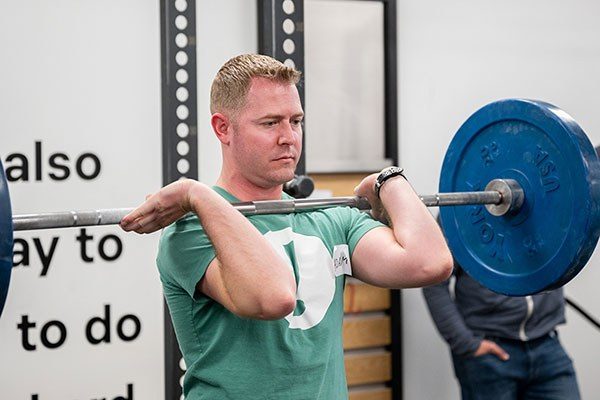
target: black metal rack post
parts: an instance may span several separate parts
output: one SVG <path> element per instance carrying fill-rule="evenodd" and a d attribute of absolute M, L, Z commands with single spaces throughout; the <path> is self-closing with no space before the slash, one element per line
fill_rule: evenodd
<path fill-rule="evenodd" d="M 162 131 L 163 181 L 164 185 L 185 177 L 198 179 L 197 126 L 196 36 L 195 0 L 160 0 L 161 51 Z M 180 380 L 185 372 L 185 368 L 167 307 L 166 302 L 164 306 L 165 362 L 165 400 L 180 400 L 182 393 Z"/>

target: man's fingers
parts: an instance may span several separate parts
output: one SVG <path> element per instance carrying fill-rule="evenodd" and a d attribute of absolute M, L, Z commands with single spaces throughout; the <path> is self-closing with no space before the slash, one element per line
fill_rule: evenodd
<path fill-rule="evenodd" d="M 134 231 L 137 233 L 151 233 L 164 228 L 180 218 L 183 214 L 178 210 L 172 210 L 172 209 L 160 211 L 158 209 L 154 209 L 151 213 L 141 216 L 135 220 L 122 222 L 121 227 L 127 231 Z"/>
<path fill-rule="evenodd" d="M 495 343 L 494 343 L 491 348 L 491 352 L 497 356 L 499 358 L 504 361 L 506 361 L 510 358 L 509 354 L 505 351 L 499 346 Z"/>
<path fill-rule="evenodd" d="M 145 217 L 139 219 L 135 221 L 127 227 L 127 231 L 134 231 L 137 233 L 151 233 L 161 229 L 162 227 L 158 221 L 149 216 Z"/>
<path fill-rule="evenodd" d="M 508 353 L 497 344 L 494 341 L 483 339 L 474 355 L 476 356 L 481 356 L 487 354 L 492 354 L 504 361 L 507 361 L 510 357 Z"/>
<path fill-rule="evenodd" d="M 156 209 L 154 202 L 149 202 L 147 201 L 141 205 L 123 218 L 120 223 L 121 228 L 127 231 L 135 230 L 134 224 L 140 219 L 153 214 Z"/>
<path fill-rule="evenodd" d="M 135 230 L 137 229 L 139 225 L 138 223 L 139 219 L 143 217 L 143 214 L 141 214 L 136 210 L 133 211 L 133 212 L 127 215 L 121 220 L 119 224 L 122 229 L 126 231 L 130 231 Z"/>

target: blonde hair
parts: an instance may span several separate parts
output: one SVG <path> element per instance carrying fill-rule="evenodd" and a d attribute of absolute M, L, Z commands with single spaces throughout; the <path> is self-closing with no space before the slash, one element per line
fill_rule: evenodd
<path fill-rule="evenodd" d="M 246 100 L 246 96 L 249 90 L 252 78 L 259 77 L 266 78 L 277 82 L 296 85 L 300 79 L 301 73 L 295 69 L 287 66 L 271 57 L 263 55 L 253 54 L 243 54 L 235 57 L 227 61 L 220 69 L 216 75 L 211 87 L 210 100 L 210 109 L 211 113 L 224 112 L 238 112 L 244 105 Z"/>

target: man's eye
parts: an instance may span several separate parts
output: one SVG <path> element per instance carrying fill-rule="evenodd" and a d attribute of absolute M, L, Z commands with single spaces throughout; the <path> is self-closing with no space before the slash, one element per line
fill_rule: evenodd
<path fill-rule="evenodd" d="M 267 121 L 263 123 L 263 125 L 268 126 L 275 126 L 277 123 L 277 121 Z"/>
<path fill-rule="evenodd" d="M 293 120 L 292 123 L 293 125 L 297 125 L 297 126 L 302 124 L 302 120 L 300 119 L 296 119 L 298 120 Z"/>

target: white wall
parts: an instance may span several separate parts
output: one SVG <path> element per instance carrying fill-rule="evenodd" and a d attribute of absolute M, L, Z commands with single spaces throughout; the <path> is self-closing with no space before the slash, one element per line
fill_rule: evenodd
<path fill-rule="evenodd" d="M 600 102 L 600 26 L 597 22 L 600 15 L 600 3 L 587 0 L 563 1 L 554 0 L 506 1 L 457 0 L 452 2 L 425 0 L 398 0 L 400 159 L 418 193 L 436 193 L 440 167 L 447 145 L 462 122 L 479 107 L 500 98 L 519 97 L 542 99 L 561 107 L 577 120 L 595 144 L 600 143 L 600 114 L 596 110 Z M 406 399 L 458 399 L 458 387 L 454 380 L 447 348 L 438 336 L 426 310 L 420 290 L 404 290 L 404 382 Z M 568 310 L 568 324 L 560 330 L 561 337 L 573 359 L 578 373 L 583 398 L 595 398 L 600 391 L 596 370 L 600 349 L 598 331 Z M 600 316 L 600 297 L 595 289 L 600 279 L 600 270 L 593 267 L 600 263 L 599 255 L 595 254 L 587 268 L 567 286 L 566 292 L 596 315 Z"/>
<path fill-rule="evenodd" d="M 257 52 L 257 13 L 255 1 L 241 0 L 204 0 L 196 3 L 197 69 L 198 117 L 198 136 L 199 180 L 207 184 L 213 184 L 217 179 L 221 163 L 221 151 L 219 143 L 214 134 L 210 124 L 209 97 L 211 83 L 221 65 L 230 58 L 240 54 Z"/>
<path fill-rule="evenodd" d="M 306 169 L 308 173 L 319 173 L 363 171 L 377 171 L 391 164 L 390 160 L 385 160 L 384 54 L 383 3 L 367 1 L 304 0 L 304 37 L 305 51 L 304 76 L 306 81 L 305 94 Z"/>
<path fill-rule="evenodd" d="M 23 164 L 11 160 L 10 154 L 21 153 L 29 160 L 29 179 L 13 179 L 9 184 L 14 214 L 134 206 L 161 184 L 160 77 L 160 37 L 158 4 L 145 1 L 61 0 L 50 2 L 41 0 L 29 2 L 0 2 L 0 110 L 0 156 L 6 169 Z M 8 299 L 0 321 L 0 399 L 128 398 L 161 399 L 163 390 L 163 302 L 158 275 L 154 266 L 158 234 L 144 237 L 123 232 L 117 226 L 86 228 L 89 238 L 84 247 L 77 239 L 81 229 L 61 229 L 15 233 L 15 238 L 28 243 L 30 259 L 25 263 L 25 245 L 17 245 Z M 85 180 L 75 173 L 75 158 L 86 152 L 95 153 L 101 165 L 99 176 Z M 71 174 L 67 179 L 55 180 L 51 174 L 63 175 L 51 166 L 51 154 L 60 152 L 66 155 Z M 93 317 L 105 317 L 105 305 L 110 306 L 110 339 L 106 335 L 106 342 L 94 343 L 106 332 L 105 325 Z M 41 178 L 34 179 L 34 142 L 41 142 Z M 35 240 L 42 244 L 45 254 L 52 254 L 47 273 L 43 275 L 41 258 L 33 244 Z M 99 249 L 103 238 L 110 238 L 105 249 L 115 260 L 102 259 Z M 119 320 L 124 321 L 122 331 L 133 340 L 122 340 L 117 334 Z M 26 330 L 18 327 L 25 315 L 34 325 Z M 64 342 L 60 343 L 59 324 L 64 326 Z M 86 336 L 86 327 L 92 327 L 92 341 Z M 43 344 L 44 332 L 54 347 Z M 53 253 L 49 251 L 52 241 L 57 244 Z M 136 336 L 135 320 L 141 330 Z"/>

